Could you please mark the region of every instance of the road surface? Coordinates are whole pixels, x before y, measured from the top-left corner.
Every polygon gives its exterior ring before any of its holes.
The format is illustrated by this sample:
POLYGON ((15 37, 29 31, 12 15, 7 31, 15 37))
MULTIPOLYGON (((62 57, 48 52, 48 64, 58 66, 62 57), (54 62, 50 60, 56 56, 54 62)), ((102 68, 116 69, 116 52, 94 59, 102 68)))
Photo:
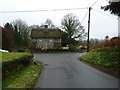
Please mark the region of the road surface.
POLYGON ((118 88, 118 79, 117 79, 94 68, 84 63, 80 62, 77 58, 83 54, 77 53, 49 53, 41 54, 35 53, 33 58, 41 62, 45 65, 41 74, 36 84, 35 88, 118 88))

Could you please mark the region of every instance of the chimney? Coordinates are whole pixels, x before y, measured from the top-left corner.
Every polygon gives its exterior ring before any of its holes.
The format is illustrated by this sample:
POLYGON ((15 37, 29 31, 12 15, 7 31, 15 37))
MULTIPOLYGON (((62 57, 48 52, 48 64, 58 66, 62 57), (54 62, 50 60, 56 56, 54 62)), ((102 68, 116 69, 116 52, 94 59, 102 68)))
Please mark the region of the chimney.
POLYGON ((48 28, 48 25, 44 25, 44 28, 48 28))

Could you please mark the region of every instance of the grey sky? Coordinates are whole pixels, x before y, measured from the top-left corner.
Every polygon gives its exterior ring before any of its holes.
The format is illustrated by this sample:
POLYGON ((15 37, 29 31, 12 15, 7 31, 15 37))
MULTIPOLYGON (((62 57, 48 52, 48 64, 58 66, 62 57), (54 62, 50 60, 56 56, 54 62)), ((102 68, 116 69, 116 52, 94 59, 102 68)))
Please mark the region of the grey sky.
MULTIPOLYGON (((44 22, 48 18, 50 18, 56 26, 60 26, 61 24, 61 20, 64 16, 65 15, 69 13, 73 13, 75 15, 79 18, 80 22, 82 21, 85 15, 88 10, 88 9, 71 10, 67 11, 50 11, 54 9, 59 9, 76 8, 82 8, 91 6, 96 0, 0 0, 0 12, 3 11, 18 11, 35 10, 50 10, 46 12, 36 12, 18 13, 0 13, 0 24, 2 27, 5 23, 10 22, 16 19, 20 19, 25 20, 28 25, 39 25, 44 22)), ((90 38, 94 38, 105 39, 103 38, 107 35, 111 37, 116 36, 117 36, 118 32, 118 21, 116 16, 111 15, 108 11, 106 12, 105 12, 99 8, 107 4, 107 1, 105 0, 98 0, 98 2, 93 6, 93 10, 91 10, 91 25, 90 34, 90 38), (109 16, 105 15, 94 10, 98 10, 99 11, 107 14, 111 16, 109 16)), ((88 13, 87 16, 83 23, 82 24, 85 28, 87 33, 87 27, 88 13)))

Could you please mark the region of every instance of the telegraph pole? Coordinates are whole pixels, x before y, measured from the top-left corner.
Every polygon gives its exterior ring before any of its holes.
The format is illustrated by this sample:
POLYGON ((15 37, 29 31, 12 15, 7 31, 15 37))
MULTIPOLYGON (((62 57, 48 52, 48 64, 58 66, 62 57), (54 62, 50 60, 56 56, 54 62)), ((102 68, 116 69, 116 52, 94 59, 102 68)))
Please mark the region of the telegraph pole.
POLYGON ((91 7, 89 7, 89 11, 88 22, 88 33, 87 46, 87 52, 89 52, 89 39, 90 27, 90 17, 91 7))

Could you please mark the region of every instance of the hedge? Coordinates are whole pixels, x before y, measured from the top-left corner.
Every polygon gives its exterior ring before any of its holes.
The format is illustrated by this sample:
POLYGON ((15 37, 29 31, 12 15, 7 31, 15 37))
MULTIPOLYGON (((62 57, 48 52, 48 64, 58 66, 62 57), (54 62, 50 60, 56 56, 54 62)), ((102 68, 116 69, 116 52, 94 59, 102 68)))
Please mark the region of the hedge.
POLYGON ((23 55, 22 57, 12 60, 4 62, 2 62, 2 79, 6 78, 7 76, 21 69, 29 64, 32 60, 33 56, 30 54, 26 55, 23 55))

